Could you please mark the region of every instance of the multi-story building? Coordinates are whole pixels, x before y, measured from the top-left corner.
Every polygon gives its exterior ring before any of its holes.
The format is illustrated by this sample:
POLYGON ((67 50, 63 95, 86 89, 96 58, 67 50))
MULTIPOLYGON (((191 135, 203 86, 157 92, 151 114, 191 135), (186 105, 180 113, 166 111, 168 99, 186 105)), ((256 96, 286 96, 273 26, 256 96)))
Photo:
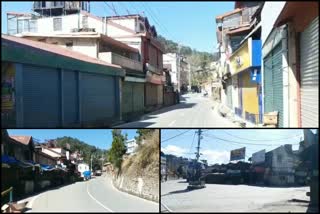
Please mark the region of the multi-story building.
MULTIPOLYGON (((236 111, 239 106, 243 105, 242 96, 239 97, 239 87, 239 83, 243 85, 242 81, 238 79, 238 75, 235 75, 235 72, 232 72, 232 66, 230 61, 230 57, 236 52, 247 38, 246 37, 254 28, 258 21, 255 17, 257 9, 261 6, 261 2, 240 2, 236 1, 235 4, 235 8, 234 10, 218 16, 216 18, 217 28, 217 32, 218 50, 220 57, 218 69, 218 73, 222 80, 221 101, 224 105, 228 106, 232 111, 236 111)), ((249 88, 253 88, 254 86, 250 84, 250 74, 248 79, 246 76, 246 82, 250 85, 249 88)), ((256 110, 252 113, 256 114, 256 110)), ((243 113, 244 116, 248 114, 243 113)))
POLYGON ((126 15, 122 16, 116 16, 106 17, 106 29, 107 27, 106 35, 124 43, 130 46, 138 49, 143 63, 143 68, 146 76, 145 91, 144 97, 146 110, 150 110, 159 107, 163 104, 163 85, 165 81, 163 74, 163 56, 164 48, 162 44, 157 40, 157 33, 155 27, 150 25, 148 19, 139 15, 126 15))
MULTIPOLYGON (((118 36, 122 36, 120 29, 124 29, 121 23, 117 23, 118 21, 107 20, 103 17, 97 17, 89 12, 89 2, 34 2, 33 11, 38 13, 19 13, 11 12, 7 13, 8 23, 8 34, 57 45, 107 62, 113 64, 118 65, 125 69, 126 75, 121 82, 121 86, 122 99, 120 104, 121 112, 120 120, 126 120, 143 113, 145 109, 145 87, 146 77, 143 62, 140 54, 141 48, 137 49, 106 35, 118 36)), ((114 17, 109 18, 114 20, 114 17)))

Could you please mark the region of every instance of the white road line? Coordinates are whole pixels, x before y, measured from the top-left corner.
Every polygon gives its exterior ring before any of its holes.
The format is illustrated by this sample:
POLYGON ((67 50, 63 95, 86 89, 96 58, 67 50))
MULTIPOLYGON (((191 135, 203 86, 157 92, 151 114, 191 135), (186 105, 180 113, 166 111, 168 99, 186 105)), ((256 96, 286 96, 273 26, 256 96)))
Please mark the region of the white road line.
POLYGON ((109 211, 110 212, 114 212, 112 210, 105 206, 91 195, 88 189, 89 183, 87 183, 87 192, 90 197, 97 203, 105 209, 109 211))
POLYGON ((161 202, 161 205, 165 207, 165 209, 166 209, 170 212, 174 212, 172 210, 168 208, 169 207, 161 202))
POLYGON ((168 126, 171 126, 177 121, 175 120, 171 122, 168 126))

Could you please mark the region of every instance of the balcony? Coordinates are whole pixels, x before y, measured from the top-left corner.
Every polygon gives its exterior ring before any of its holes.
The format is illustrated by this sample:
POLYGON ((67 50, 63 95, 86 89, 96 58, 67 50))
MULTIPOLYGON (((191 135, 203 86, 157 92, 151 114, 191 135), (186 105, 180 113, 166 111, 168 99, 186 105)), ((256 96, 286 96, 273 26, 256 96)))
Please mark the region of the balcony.
POLYGON ((114 53, 112 52, 100 52, 99 55, 99 59, 100 59, 109 63, 121 66, 124 68, 125 68, 137 71, 143 71, 143 66, 141 62, 134 60, 128 58, 114 53))

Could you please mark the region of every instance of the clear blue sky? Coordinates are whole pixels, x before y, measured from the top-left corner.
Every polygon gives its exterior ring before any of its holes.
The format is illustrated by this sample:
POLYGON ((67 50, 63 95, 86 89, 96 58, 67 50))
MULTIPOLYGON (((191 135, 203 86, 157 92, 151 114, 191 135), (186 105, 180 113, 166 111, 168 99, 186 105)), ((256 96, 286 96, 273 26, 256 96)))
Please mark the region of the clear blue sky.
MULTIPOLYGON (((147 2, 113 2, 116 12, 120 15, 127 15, 127 10, 131 13, 143 13, 147 16, 150 23, 156 26, 157 32, 167 38, 191 47, 201 51, 214 52, 216 45, 216 30, 215 17, 226 12, 233 10, 234 6, 234 1, 216 2, 157 2, 149 1, 147 2)), ((2 32, 7 32, 7 26, 6 11, 27 12, 31 12, 32 2, 1 2, 2 11, 2 32)), ((106 16, 115 15, 113 11, 103 2, 91 2, 91 13, 100 16, 106 16)), ((110 6, 112 6, 111 2, 107 1, 110 6)))
MULTIPOLYGON (((204 153, 202 159, 207 159, 210 164, 217 163, 228 163, 230 158, 230 151, 237 148, 246 147, 246 162, 252 154, 265 148, 267 152, 276 148, 281 145, 288 144, 298 144, 303 137, 303 129, 246 129, 210 129, 212 130, 203 129, 203 138, 201 141, 201 153, 204 153), (272 146, 266 146, 260 144, 272 144, 272 146), (257 145, 248 145, 250 144, 259 144, 257 145), (232 141, 228 142, 222 140, 232 141), (244 143, 240 144, 237 143, 244 143)), ((197 143, 197 136, 194 137, 195 129, 192 130, 170 140, 165 140, 170 138, 188 130, 183 129, 177 130, 173 129, 161 129, 161 150, 165 153, 191 158, 195 158, 195 154, 197 143)), ((293 145, 293 150, 297 150, 300 145, 293 145)))
MULTIPOLYGON (((110 149, 112 142, 112 134, 111 129, 8 129, 9 135, 22 135, 31 136, 38 139, 42 142, 46 139, 54 139, 60 137, 66 136, 76 138, 90 145, 96 146, 101 149, 110 149)), ((133 139, 136 135, 136 129, 122 129, 122 134, 128 133, 128 139, 133 139)))

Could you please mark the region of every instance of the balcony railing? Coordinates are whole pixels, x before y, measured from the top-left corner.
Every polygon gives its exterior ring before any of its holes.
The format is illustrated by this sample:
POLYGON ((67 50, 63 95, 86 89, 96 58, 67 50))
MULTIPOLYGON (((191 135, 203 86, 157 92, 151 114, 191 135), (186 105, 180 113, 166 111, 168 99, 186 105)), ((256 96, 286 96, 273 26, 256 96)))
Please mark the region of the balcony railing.
POLYGON ((100 53, 99 54, 99 59, 100 59, 109 63, 119 65, 125 68, 143 72, 143 66, 141 62, 116 54, 112 52, 102 52, 100 53))

